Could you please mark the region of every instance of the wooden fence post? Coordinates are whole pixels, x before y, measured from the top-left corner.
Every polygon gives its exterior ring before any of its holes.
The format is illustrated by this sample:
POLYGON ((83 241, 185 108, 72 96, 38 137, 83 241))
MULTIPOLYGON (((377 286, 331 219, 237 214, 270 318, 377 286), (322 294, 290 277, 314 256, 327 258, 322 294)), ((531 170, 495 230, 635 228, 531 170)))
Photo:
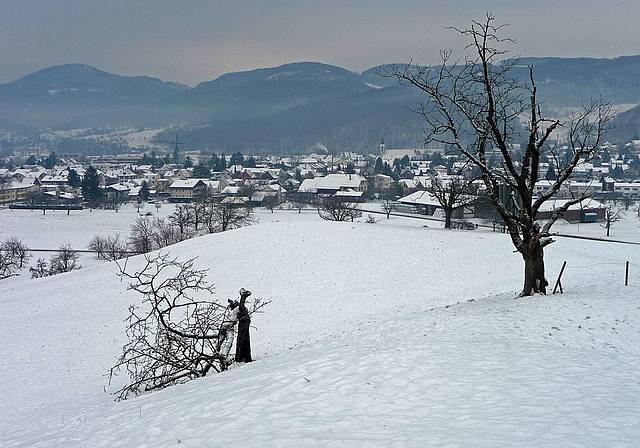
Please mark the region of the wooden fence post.
POLYGON ((627 261, 626 264, 625 281, 625 286, 628 286, 629 270, 629 261, 627 261))
POLYGON ((560 272, 556 283, 553 292, 555 295, 558 288, 560 289, 560 293, 563 293, 563 289, 561 283, 561 278, 567 263, 565 260, 564 262, 560 272))

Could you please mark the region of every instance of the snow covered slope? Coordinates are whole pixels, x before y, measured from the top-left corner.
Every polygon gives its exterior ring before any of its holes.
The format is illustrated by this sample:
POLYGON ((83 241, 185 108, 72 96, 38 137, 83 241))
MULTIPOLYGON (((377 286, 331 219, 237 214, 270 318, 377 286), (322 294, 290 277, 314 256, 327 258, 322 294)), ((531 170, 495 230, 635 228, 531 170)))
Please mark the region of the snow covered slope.
POLYGON ((273 303, 253 319, 252 342, 256 362, 117 404, 110 394, 119 384, 108 385, 106 375, 123 345, 127 306, 140 300, 117 278, 115 264, 101 264, 53 277, 35 280, 22 278, 0 283, 0 321, 2 348, 0 362, 0 442, 2 446, 208 447, 213 446, 540 446, 636 446, 640 437, 640 250, 633 246, 563 239, 547 249, 548 278, 553 283, 564 260, 568 261, 563 295, 514 299, 522 282, 522 264, 506 235, 480 231, 469 232, 424 228, 397 218, 374 224, 324 222, 312 215, 285 212, 263 215, 260 225, 191 240, 169 248, 170 253, 182 259, 198 256, 197 267, 208 267, 220 301, 235 296, 240 286, 273 303), (631 260, 631 286, 623 287, 625 260, 631 260))

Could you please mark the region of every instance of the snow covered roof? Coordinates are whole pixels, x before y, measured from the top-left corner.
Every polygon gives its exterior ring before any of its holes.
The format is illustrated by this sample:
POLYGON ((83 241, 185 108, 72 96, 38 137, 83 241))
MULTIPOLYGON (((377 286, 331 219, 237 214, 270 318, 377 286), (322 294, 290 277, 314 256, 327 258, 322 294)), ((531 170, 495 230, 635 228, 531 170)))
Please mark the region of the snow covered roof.
POLYGON ((41 182, 44 183, 65 183, 69 180, 68 179, 67 175, 46 175, 42 177, 41 182))
POLYGON ((221 182, 222 181, 216 180, 205 180, 203 181, 207 187, 212 189, 216 191, 216 192, 220 190, 221 182))
POLYGON ((398 202, 405 204, 426 205, 440 206, 439 201, 432 195, 428 191, 420 190, 422 191, 417 191, 399 199, 398 202))
POLYGON ((304 179, 300 185, 298 190, 299 192, 308 193, 314 193, 318 192, 316 187, 318 182, 320 178, 313 178, 311 179, 304 179))
POLYGON ((347 197, 360 198, 365 193, 361 191, 355 191, 351 189, 346 189, 348 190, 341 190, 335 193, 334 196, 343 197, 347 197))
POLYGON ((406 188, 411 189, 415 188, 419 185, 419 181, 415 178, 411 179, 399 179, 398 183, 405 186, 406 188))
POLYGON ((305 179, 300 186, 299 191, 309 193, 317 193, 318 190, 335 190, 360 188, 362 182, 366 182, 366 179, 356 174, 342 174, 336 173, 334 174, 330 174, 324 177, 311 179, 305 179))
MULTIPOLYGON (((558 200, 551 200, 547 201, 540 206, 539 212, 549 212, 561 207, 565 205, 569 201, 567 200, 556 199, 558 200)), ((602 204, 599 202, 594 200, 586 200, 581 203, 571 205, 568 210, 590 209, 601 208, 602 204)))
POLYGON ((221 193, 227 195, 234 195, 239 193, 240 189, 240 187, 236 186, 228 186, 224 188, 221 193))
POLYGON ((33 183, 37 180, 34 178, 25 178, 24 180, 20 181, 16 179, 11 179, 10 183, 5 185, 3 188, 8 189, 22 189, 26 188, 35 187, 35 183, 33 183))
POLYGON ((128 191, 130 190, 129 187, 126 186, 121 184, 111 184, 113 185, 106 186, 105 189, 109 190, 114 190, 122 192, 128 191))
POLYGON ((188 189, 193 188, 199 183, 204 183, 203 179, 188 178, 190 179, 180 179, 173 182, 169 188, 174 189, 188 189))

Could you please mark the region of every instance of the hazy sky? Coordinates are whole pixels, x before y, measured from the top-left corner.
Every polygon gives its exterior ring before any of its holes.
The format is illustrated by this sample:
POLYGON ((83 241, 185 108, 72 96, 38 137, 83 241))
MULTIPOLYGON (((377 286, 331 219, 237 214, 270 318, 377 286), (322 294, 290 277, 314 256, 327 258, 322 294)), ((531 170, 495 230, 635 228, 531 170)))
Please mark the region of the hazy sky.
POLYGON ((483 20, 486 11, 492 12, 499 23, 509 23, 508 34, 519 42, 511 52, 525 56, 610 57, 640 54, 640 0, 547 0, 477 1, 359 0, 349 1, 315 0, 306 1, 178 0, 0 0, 0 83, 5 83, 46 67, 67 63, 84 63, 109 72, 124 75, 145 75, 192 85, 214 79, 224 73, 279 65, 290 62, 317 61, 359 71, 384 63, 412 60, 421 64, 437 63, 439 49, 461 49, 466 42, 446 26, 467 27, 474 20, 483 20))

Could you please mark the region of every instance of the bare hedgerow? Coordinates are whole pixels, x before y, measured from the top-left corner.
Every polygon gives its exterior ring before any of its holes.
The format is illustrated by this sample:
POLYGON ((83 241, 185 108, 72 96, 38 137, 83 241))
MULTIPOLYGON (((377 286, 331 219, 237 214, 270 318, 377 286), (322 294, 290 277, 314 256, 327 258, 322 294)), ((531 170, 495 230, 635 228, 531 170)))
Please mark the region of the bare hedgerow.
MULTIPOLYGON (((109 374, 109 382, 122 370, 129 376, 129 382, 116 392, 118 401, 143 392, 152 391, 207 375, 210 371, 219 372, 225 370, 232 361, 220 348, 226 333, 220 331, 227 307, 212 299, 213 287, 206 282, 206 270, 195 269, 193 258, 182 263, 168 254, 153 256, 145 255, 146 264, 139 270, 128 273, 126 263, 120 267, 119 277, 131 281, 128 288, 143 295, 141 306, 130 306, 126 332, 129 341, 124 345, 122 354, 109 374)), ((257 298, 249 308, 249 312, 253 313, 268 303, 257 298)))

